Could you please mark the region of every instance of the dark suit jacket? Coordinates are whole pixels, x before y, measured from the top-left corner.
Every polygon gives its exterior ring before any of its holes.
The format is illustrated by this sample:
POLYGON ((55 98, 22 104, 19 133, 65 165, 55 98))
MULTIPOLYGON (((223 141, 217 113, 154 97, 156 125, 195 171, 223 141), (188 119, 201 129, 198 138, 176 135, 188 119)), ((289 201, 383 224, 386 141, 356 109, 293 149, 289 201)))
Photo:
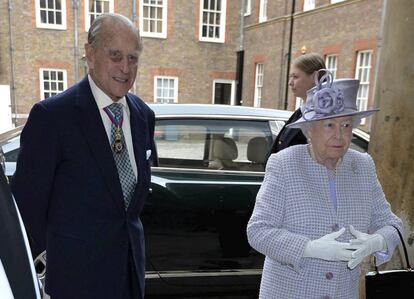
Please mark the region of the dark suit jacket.
POLYGON ((307 140, 303 133, 302 133, 300 129, 292 128, 287 128, 286 125, 292 123, 301 118, 302 114, 300 109, 297 109, 292 115, 281 130, 276 138, 276 139, 271 148, 269 155, 275 153, 284 149, 290 146, 300 144, 306 144, 307 140))
POLYGON ((125 211, 121 186, 113 156, 97 105, 93 97, 87 77, 82 81, 57 96, 42 101, 34 105, 21 135, 21 144, 16 173, 12 181, 12 189, 28 231, 33 240, 32 251, 36 255, 47 248, 47 264, 46 289, 53 299, 69 298, 121 298, 128 283, 128 263, 132 254, 139 283, 140 293, 144 293, 145 258, 143 228, 139 216, 148 193, 150 181, 150 160, 146 158, 148 149, 154 153, 153 135, 154 131, 154 114, 145 103, 132 94, 127 94, 127 102, 129 106, 132 138, 138 173, 138 179, 135 192, 127 211, 125 211))

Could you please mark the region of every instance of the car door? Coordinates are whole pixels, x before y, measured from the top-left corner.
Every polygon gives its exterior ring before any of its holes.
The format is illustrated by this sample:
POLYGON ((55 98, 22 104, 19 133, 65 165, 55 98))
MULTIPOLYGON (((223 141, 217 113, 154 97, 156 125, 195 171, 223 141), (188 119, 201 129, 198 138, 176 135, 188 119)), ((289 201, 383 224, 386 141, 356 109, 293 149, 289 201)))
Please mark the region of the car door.
MULTIPOLYGON (((145 206, 142 218, 145 230, 147 253, 147 273, 158 273, 148 277, 168 279, 179 284, 190 284, 195 288, 202 288, 212 284, 207 282, 213 278, 221 291, 237 287, 241 290, 251 287, 257 291, 263 261, 263 257, 249 247, 246 235, 246 226, 253 209, 256 195, 263 180, 265 159, 272 140, 272 135, 268 120, 237 120, 228 118, 216 119, 174 119, 157 120, 155 132, 159 167, 152 167, 152 192, 145 206), (258 151, 263 156, 258 158, 258 151)), ((147 279, 148 283, 147 292, 152 292, 151 281, 147 279)))

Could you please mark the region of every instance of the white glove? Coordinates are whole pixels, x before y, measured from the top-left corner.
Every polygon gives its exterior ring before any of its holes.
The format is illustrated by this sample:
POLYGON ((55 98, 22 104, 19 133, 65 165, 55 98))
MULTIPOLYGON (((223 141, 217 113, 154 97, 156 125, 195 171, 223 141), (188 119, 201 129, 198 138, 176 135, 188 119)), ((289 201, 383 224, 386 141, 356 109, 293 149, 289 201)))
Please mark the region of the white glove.
POLYGON ((351 246, 350 243, 345 243, 336 241, 335 239, 342 235, 345 231, 345 227, 340 230, 326 235, 318 239, 309 241, 306 246, 304 252, 304 257, 316 258, 325 260, 330 261, 350 261, 352 258, 352 251, 361 247, 359 245, 355 246, 351 246))
POLYGON ((352 253, 352 259, 348 263, 348 268, 353 269, 362 262, 364 258, 376 252, 381 251, 387 251, 387 246, 385 240, 383 236, 379 234, 368 234, 361 232, 357 230, 350 224, 350 231, 352 235, 356 237, 356 239, 351 239, 349 244, 359 246, 361 247, 352 253))

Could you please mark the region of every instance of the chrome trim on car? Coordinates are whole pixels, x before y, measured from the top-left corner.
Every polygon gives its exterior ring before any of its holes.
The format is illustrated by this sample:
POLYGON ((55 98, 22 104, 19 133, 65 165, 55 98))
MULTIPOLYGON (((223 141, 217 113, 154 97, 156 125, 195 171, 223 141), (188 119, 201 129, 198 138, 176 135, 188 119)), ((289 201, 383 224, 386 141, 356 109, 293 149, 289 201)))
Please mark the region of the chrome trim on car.
POLYGON ((216 271, 164 271, 166 272, 147 271, 145 275, 145 279, 153 279, 174 278, 197 277, 206 277, 229 276, 243 276, 262 275, 262 269, 251 269, 247 270, 233 269, 228 270, 216 271))
POLYGON ((274 117, 262 116, 264 117, 256 116, 247 116, 241 115, 243 116, 237 115, 239 116, 231 115, 213 115, 195 114, 187 115, 173 114, 170 114, 166 115, 157 115, 157 119, 177 119, 175 118, 184 119, 220 119, 241 120, 269 120, 286 121, 286 118, 280 117, 274 117))

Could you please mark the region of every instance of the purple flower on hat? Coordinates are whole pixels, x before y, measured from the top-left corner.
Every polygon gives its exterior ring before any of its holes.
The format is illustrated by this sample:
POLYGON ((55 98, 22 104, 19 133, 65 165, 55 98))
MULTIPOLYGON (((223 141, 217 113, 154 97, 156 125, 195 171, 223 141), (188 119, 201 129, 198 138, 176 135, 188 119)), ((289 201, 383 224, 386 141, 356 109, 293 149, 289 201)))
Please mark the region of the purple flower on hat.
POLYGON ((331 88, 325 88, 318 91, 314 94, 312 99, 314 110, 317 114, 327 114, 338 113, 344 110, 344 98, 342 93, 340 90, 331 88))
POLYGON ((313 92, 313 94, 306 102, 305 106, 302 110, 303 118, 306 120, 312 120, 312 119, 324 117, 329 115, 336 114, 343 111, 345 107, 344 102, 344 98, 343 94, 341 90, 332 88, 332 75, 328 70, 325 75, 318 81, 316 83, 316 88, 313 92), (323 80, 327 80, 325 84, 322 84, 323 80))

